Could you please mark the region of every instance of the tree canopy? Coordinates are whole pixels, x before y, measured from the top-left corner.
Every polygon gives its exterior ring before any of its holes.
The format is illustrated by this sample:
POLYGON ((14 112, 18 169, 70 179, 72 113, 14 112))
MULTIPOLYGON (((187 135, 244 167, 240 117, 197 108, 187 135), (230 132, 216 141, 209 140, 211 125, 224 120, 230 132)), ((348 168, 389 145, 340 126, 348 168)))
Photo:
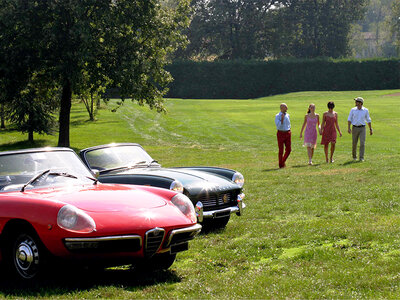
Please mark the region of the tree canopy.
POLYGON ((345 56, 348 52, 348 36, 351 24, 362 17, 367 0, 273 0, 260 0, 256 1, 242 0, 195 0, 192 2, 193 10, 192 20, 188 33, 190 44, 184 52, 179 53, 182 57, 193 58, 241 59, 275 57, 287 57, 310 58, 323 56, 336 57, 345 56))
POLYGON ((275 29, 272 47, 272 51, 277 57, 290 56, 302 58, 329 57, 337 58, 346 56, 349 52, 348 38, 351 26, 354 21, 363 18, 366 0, 354 0, 350 1, 342 0, 289 0, 285 6, 276 11, 272 20, 276 26, 275 29))
MULTIPOLYGON (((352 25, 350 44, 353 56, 361 58, 372 57, 396 57, 396 40, 397 34, 393 27, 396 16, 396 6, 400 2, 393 0, 370 0, 366 8, 365 17, 352 25)), ((399 15, 397 12, 397 19, 399 15)))
POLYGON ((69 146, 69 120, 72 93, 79 94, 89 91, 95 91, 102 87, 118 87, 122 98, 130 98, 159 111, 164 110, 162 97, 166 91, 166 86, 172 79, 169 73, 164 70, 170 54, 187 41, 181 31, 189 25, 188 13, 189 0, 176 0, 174 5, 167 5, 167 1, 151 0, 62 0, 31 1, 19 0, 0 0, 0 65, 1 85, 6 89, 2 98, 4 102, 13 98, 27 87, 34 73, 44 73, 61 89, 59 120, 59 146, 69 146))
POLYGON ((392 6, 392 13, 391 17, 389 21, 390 26, 392 35, 396 45, 398 55, 400 55, 400 2, 395 0, 392 6))
POLYGON ((192 17, 192 21, 188 33, 190 44, 185 52, 179 54, 186 57, 195 56, 202 58, 212 55, 224 59, 245 59, 261 57, 265 57, 267 50, 263 41, 268 38, 268 33, 265 29, 265 21, 271 8, 275 6, 279 6, 287 1, 284 0, 192 0, 192 6, 193 10, 192 17))

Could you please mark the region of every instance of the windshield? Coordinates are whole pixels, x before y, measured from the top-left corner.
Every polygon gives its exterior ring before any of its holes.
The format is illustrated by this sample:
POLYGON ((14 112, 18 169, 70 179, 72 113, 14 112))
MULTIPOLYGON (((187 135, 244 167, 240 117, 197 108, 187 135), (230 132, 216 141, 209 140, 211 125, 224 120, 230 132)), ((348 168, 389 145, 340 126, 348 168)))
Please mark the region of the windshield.
POLYGON ((91 169, 96 169, 100 171, 117 168, 133 166, 142 164, 145 166, 151 163, 153 160, 150 156, 144 149, 139 146, 130 145, 126 146, 124 145, 98 149, 89 151, 84 155, 91 169))
POLYGON ((79 159, 76 154, 70 151, 63 151, 44 151, 21 153, 13 153, 5 155, 0 155, 0 192, 15 190, 19 190, 23 187, 27 189, 56 185, 72 183, 93 183, 93 176, 85 166, 79 159))

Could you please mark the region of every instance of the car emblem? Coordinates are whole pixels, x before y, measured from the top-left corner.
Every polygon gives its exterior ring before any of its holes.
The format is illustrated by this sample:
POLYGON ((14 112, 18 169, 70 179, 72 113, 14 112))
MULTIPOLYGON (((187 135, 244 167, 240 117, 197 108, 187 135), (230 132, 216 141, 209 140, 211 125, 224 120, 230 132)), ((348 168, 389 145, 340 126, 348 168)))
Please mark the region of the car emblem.
POLYGON ((156 229, 152 231, 153 236, 155 236, 155 237, 159 235, 164 231, 162 230, 160 230, 156 228, 156 229))
POLYGON ((229 198, 228 195, 229 194, 224 194, 223 197, 223 201, 224 203, 228 203, 229 198))

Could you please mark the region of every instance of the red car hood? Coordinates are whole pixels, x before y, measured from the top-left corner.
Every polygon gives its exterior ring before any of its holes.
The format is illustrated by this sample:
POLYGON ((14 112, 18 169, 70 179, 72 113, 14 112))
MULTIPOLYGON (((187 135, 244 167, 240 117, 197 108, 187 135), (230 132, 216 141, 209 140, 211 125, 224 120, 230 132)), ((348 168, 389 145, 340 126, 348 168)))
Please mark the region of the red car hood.
POLYGON ((65 186, 58 188, 52 188, 28 190, 23 194, 31 197, 58 201, 73 205, 78 208, 90 212, 105 212, 150 209, 165 206, 167 201, 158 194, 153 193, 130 186, 98 184, 99 185, 77 185, 65 186))

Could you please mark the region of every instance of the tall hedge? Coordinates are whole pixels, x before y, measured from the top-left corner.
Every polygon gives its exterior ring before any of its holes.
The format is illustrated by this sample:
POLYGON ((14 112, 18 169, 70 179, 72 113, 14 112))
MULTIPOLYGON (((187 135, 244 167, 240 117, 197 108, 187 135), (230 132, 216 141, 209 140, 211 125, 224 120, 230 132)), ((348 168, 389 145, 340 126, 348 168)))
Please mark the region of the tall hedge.
POLYGON ((238 99, 256 98, 270 95, 301 91, 375 90, 384 89, 400 89, 400 59, 349 60, 316 59, 310 60, 291 60, 251 61, 225 61, 209 62, 177 61, 167 67, 174 79, 173 83, 169 86, 170 90, 166 96, 171 98, 238 99))

